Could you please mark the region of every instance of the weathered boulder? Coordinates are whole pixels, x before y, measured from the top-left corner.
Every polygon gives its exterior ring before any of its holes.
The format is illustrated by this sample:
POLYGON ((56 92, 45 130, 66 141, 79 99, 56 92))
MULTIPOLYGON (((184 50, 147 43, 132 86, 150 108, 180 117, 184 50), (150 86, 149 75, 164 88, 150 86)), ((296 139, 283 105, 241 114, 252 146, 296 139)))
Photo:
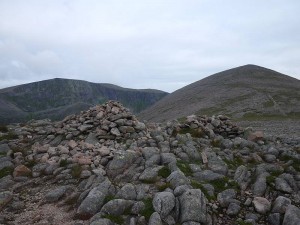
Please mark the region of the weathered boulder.
POLYGON ((253 203, 254 206, 256 211, 261 214, 266 214, 269 210, 270 212, 271 207, 271 203, 265 198, 261 197, 255 197, 252 203, 253 203))
POLYGON ((160 214, 161 218, 165 218, 171 212, 175 206, 175 196, 170 192, 160 192, 154 195, 153 204, 154 210, 160 214))
POLYGON ((289 205, 286 210, 284 217, 284 219, 282 225, 299 225, 300 223, 300 209, 297 207, 293 205, 289 205))
POLYGON ((150 217, 148 225, 163 225, 160 215, 156 212, 154 212, 150 217))
POLYGON ((207 215, 206 206, 207 200, 201 190, 197 189, 192 189, 188 190, 183 194, 179 197, 180 207, 180 222, 182 223, 192 221, 202 223, 206 223, 206 219, 207 215))
POLYGON ((217 195, 217 199, 218 201, 222 207, 227 207, 232 201, 232 200, 236 198, 236 191, 233 189, 228 189, 226 190, 225 190, 221 192, 217 195))
POLYGON ((281 214, 285 213, 285 212, 287 208, 291 203, 291 200, 290 199, 283 196, 278 196, 274 202, 272 210, 272 213, 281 213, 281 214))

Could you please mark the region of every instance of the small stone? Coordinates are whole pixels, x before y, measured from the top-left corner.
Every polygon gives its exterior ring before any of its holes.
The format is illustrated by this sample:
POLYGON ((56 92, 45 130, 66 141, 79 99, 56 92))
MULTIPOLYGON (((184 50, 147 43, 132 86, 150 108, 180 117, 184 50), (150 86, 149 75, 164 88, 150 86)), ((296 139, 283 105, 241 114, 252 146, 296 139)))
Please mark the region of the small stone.
POLYGON ((261 197, 255 197, 252 203, 253 203, 254 206, 256 211, 261 214, 266 214, 269 210, 270 212, 271 207, 271 203, 265 198, 261 197))

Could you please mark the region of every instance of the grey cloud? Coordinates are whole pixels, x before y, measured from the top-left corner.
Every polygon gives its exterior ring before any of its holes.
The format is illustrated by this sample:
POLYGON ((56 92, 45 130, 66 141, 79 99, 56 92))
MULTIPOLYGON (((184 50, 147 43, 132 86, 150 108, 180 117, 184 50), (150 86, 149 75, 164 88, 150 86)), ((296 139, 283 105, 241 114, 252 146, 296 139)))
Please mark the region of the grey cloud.
POLYGON ((284 2, 275 0, 267 1, 246 1, 230 0, 225 3, 221 0, 183 1, 176 0, 112 1, 47 0, 43 1, 31 0, 26 1, 10 0, 2 0, 0 4, 0 88, 28 82, 56 77, 61 77, 88 80, 94 82, 105 82, 133 88, 156 88, 168 91, 172 91, 211 74, 233 67, 251 63, 261 65, 298 78, 300 74, 300 68, 298 62, 300 51, 299 41, 300 37, 299 29, 300 23, 300 1, 292 0, 284 2))

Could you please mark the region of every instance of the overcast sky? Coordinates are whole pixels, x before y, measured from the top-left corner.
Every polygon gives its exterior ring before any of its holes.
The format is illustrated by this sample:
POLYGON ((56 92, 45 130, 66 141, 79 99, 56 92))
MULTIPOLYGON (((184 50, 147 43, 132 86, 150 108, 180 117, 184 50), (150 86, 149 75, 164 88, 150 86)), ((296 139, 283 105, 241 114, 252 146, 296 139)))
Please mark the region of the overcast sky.
POLYGON ((101 83, 111 83, 125 87, 138 88, 151 88, 164 90, 170 92, 217 72, 246 64, 254 64, 266 67, 300 79, 300 0, 242 0, 115 0, 0 0, 0 88, 57 77, 78 79, 101 83))

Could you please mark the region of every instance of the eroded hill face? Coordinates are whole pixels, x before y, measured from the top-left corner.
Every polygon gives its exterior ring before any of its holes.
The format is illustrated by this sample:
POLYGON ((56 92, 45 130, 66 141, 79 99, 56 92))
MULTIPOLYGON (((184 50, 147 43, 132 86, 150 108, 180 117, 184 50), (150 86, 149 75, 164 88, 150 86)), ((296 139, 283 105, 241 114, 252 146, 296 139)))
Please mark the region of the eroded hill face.
POLYGON ((296 119, 300 119, 300 81, 296 79, 265 68, 252 65, 247 65, 215 74, 176 91, 139 114, 139 118, 151 121, 165 121, 171 119, 177 119, 188 115, 195 114, 209 115, 220 114, 227 115, 233 118, 242 120, 281 119, 287 118, 296 119))
POLYGON ((128 89, 109 84, 99 84, 83 81, 63 79, 53 79, 51 80, 41 81, 0 90, 0 124, 6 124, 14 122, 23 122, 31 119, 50 118, 55 120, 62 119, 66 116, 71 114, 78 113, 82 110, 86 110, 90 107, 97 104, 101 104, 109 100, 116 100, 121 102, 133 112, 137 113, 145 109, 166 95, 167 93, 156 90, 142 90, 128 89))
POLYGON ((170 121, 165 124, 149 123, 142 123, 127 109, 118 102, 110 101, 103 105, 98 105, 76 115, 69 116, 58 122, 51 122, 47 120, 39 120, 20 125, 12 125, 0 128, 0 224, 65 224, 70 225, 127 224, 148 225, 161 224, 229 225, 236 224, 274 224, 287 225, 300 223, 300 169, 299 165, 300 155, 300 139, 267 137, 261 132, 236 126, 225 116, 217 116, 211 117, 196 115, 189 116, 181 121, 170 121))

